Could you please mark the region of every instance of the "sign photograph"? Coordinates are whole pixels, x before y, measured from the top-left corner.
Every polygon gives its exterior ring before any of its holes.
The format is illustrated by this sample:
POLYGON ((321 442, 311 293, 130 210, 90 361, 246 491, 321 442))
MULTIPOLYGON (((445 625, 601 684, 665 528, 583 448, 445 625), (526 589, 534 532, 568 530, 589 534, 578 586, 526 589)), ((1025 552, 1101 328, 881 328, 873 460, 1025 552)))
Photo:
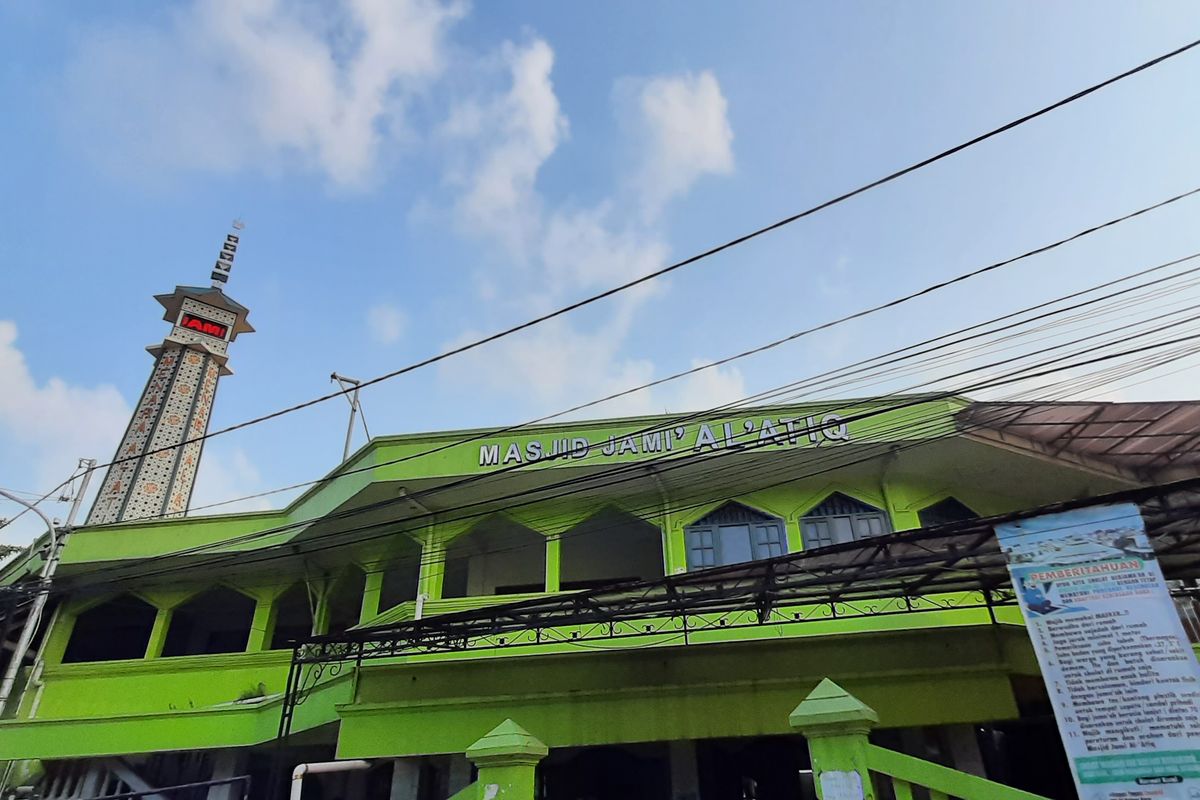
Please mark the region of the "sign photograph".
POLYGON ((1200 800, 1200 670, 1148 539, 1138 506, 1130 504, 1100 506, 1031 518, 995 527, 1041 668, 1081 800, 1200 800))

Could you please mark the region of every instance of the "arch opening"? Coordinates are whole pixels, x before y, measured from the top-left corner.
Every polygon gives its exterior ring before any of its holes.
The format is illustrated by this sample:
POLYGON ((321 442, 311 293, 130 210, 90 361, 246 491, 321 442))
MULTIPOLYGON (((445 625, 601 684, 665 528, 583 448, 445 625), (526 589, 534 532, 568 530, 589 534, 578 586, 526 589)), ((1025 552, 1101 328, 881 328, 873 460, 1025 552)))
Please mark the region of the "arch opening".
POLYGON ((966 521, 979 518, 979 514, 954 497, 948 497, 918 512, 919 523, 923 527, 931 527, 937 525, 966 521))
POLYGON ((660 528, 629 513, 613 508, 605 508, 564 533, 560 540, 560 589, 565 590, 598 588, 622 582, 660 578, 664 575, 663 541, 660 528))
POLYGON ((758 560, 788 553, 785 523, 781 518, 769 515, 736 502, 729 502, 685 527, 688 569, 693 570, 758 560))
POLYGON ((860 540, 890 533, 892 529, 887 513, 883 510, 836 491, 802 517, 802 532, 805 549, 810 549, 860 540))
POLYGON ((543 592, 545 588, 546 540, 541 534, 506 518, 497 516, 483 521, 469 532, 455 539, 446 550, 443 597, 465 597, 543 592))
POLYGON ((173 613, 163 649, 163 657, 244 652, 247 646, 256 604, 255 600, 231 588, 217 587, 208 590, 179 606, 173 613))
POLYGON ((79 614, 74 624, 63 658, 63 663, 79 663, 143 658, 146 653, 158 608, 131 594, 123 594, 95 606, 79 614))

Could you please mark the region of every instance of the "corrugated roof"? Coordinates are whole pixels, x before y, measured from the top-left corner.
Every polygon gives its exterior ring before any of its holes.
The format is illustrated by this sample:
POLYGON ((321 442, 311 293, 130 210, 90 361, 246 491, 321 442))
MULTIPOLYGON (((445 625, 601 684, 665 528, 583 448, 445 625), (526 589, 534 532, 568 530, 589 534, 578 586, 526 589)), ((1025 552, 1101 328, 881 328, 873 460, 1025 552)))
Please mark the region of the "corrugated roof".
POLYGON ((982 402, 973 404, 957 416, 962 427, 979 427, 1021 437, 1041 444, 1053 454, 1067 452, 1103 461, 1138 472, 1151 472, 1168 468, 1200 466, 1200 401, 1173 402, 982 402))

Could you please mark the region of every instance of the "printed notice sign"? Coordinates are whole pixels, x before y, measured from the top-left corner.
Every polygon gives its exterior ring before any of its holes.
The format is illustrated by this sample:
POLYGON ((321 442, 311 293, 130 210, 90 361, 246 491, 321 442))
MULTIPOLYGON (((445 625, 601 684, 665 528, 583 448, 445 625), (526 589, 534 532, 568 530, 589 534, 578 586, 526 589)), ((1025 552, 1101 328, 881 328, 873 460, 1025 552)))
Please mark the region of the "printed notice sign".
POLYGON ((858 772, 852 771, 825 771, 820 774, 820 781, 822 800, 864 800, 864 790, 861 778, 858 772))
POLYGON ((1009 523, 996 528, 1053 706, 1081 800, 1200 800, 1200 670, 1147 537, 1139 509, 1133 503, 1088 508, 1009 523))

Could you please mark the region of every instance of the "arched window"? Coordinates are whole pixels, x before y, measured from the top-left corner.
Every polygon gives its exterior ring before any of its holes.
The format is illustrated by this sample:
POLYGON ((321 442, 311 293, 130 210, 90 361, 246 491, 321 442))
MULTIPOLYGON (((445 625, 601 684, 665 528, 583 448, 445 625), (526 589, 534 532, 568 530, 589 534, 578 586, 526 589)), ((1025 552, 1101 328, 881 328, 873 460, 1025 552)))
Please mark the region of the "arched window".
POLYGON ((175 656, 243 652, 246 648, 256 605, 255 601, 242 593, 226 587, 218 587, 208 590, 179 606, 173 613, 162 653, 164 657, 175 656))
POLYGON ((891 526, 887 514, 882 510, 840 493, 834 493, 802 517, 802 529, 805 549, 811 549, 873 537, 891 532, 891 526))
POLYGON ((919 521, 922 527, 931 527, 937 525, 966 521, 979 518, 979 515, 956 498, 949 497, 933 505, 918 512, 919 521))
POLYGON ((469 532, 454 539, 446 550, 443 598, 542 592, 545 588, 546 538, 540 534, 500 515, 483 520, 469 532))
POLYGON ((564 533, 560 538, 560 586, 562 590, 591 589, 626 581, 660 578, 664 575, 662 536, 659 528, 629 513, 612 508, 605 508, 564 533))
POLYGON ((700 569, 773 557, 787 553, 786 530, 783 520, 759 512, 737 503, 728 503, 685 528, 689 569, 700 569))
POLYGON ((157 612, 155 607, 135 596, 126 594, 113 598, 79 614, 74 624, 63 659, 65 663, 90 662, 144 658, 157 612))
POLYGON ((303 581, 292 586, 275 600, 275 622, 269 649, 290 649, 289 642, 307 637, 312 633, 312 606, 308 588, 303 581))

